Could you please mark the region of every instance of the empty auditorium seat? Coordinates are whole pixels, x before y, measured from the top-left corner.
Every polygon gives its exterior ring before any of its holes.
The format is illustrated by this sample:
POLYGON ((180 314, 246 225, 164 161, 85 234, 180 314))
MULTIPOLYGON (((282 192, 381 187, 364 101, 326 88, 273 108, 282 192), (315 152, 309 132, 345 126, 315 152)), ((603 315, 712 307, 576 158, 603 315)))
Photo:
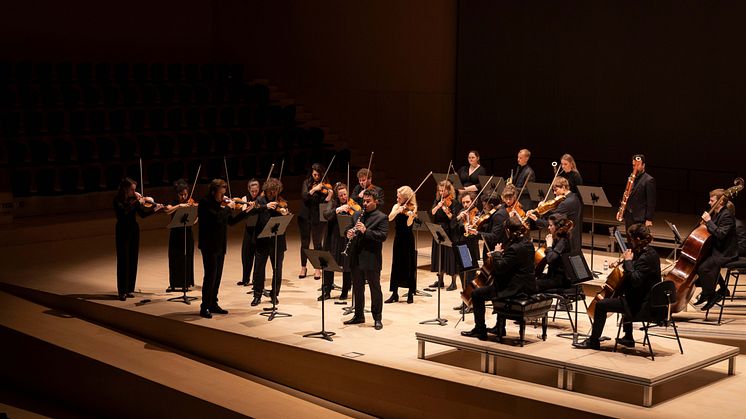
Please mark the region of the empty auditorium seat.
POLYGON ((84 192, 94 192, 106 187, 105 179, 103 179, 103 175, 100 164, 93 166, 87 166, 82 169, 82 186, 84 192))
POLYGON ((55 73, 57 81, 61 83, 68 83, 72 82, 73 78, 73 67, 72 63, 68 62, 61 62, 56 64, 55 73))
POLYGON ((100 62, 95 65, 95 78, 98 83, 108 82, 111 80, 111 64, 104 62, 100 62))
POLYGON ((155 82, 162 82, 165 78, 165 65, 162 63, 152 63, 150 66, 150 79, 155 82))
POLYGON ((173 83, 176 82, 180 82, 183 78, 182 69, 182 65, 178 63, 171 63, 167 65, 167 72, 168 80, 173 83))
POLYGON ((182 115, 182 108, 172 108, 167 111, 167 125, 169 130, 174 130, 174 131, 182 129, 183 120, 182 115))
POLYGON ((84 83, 86 84, 92 81, 93 75, 92 63, 80 63, 76 65, 76 80, 80 83, 84 83))
POLYGON ((106 128, 106 111, 98 109, 97 110, 93 110, 88 113, 89 123, 89 130, 92 132, 103 132, 106 128))
POLYGON ((110 111, 108 115, 109 121, 109 129, 113 132, 117 133, 120 132, 124 132, 127 128, 127 117, 125 109, 115 109, 110 111))
MULTIPOLYGON (((96 151, 94 143, 91 138, 85 137, 77 137, 73 140, 73 144, 75 148, 77 157, 77 161, 81 163, 87 163, 92 161, 97 158, 96 151)), ((110 157, 113 158, 113 149, 110 157)))
POLYGON ((220 112, 220 123, 221 127, 230 128, 234 127, 236 122, 235 113, 235 107, 223 107, 220 112))
POLYGON ((217 109, 213 107, 207 107, 209 108, 204 108, 202 113, 203 119, 203 127, 207 129, 212 129, 216 128, 217 124, 218 114, 217 109))
POLYGON ((135 81, 140 82, 144 82, 148 80, 148 68, 147 64, 143 63, 137 63, 132 66, 132 77, 135 81))

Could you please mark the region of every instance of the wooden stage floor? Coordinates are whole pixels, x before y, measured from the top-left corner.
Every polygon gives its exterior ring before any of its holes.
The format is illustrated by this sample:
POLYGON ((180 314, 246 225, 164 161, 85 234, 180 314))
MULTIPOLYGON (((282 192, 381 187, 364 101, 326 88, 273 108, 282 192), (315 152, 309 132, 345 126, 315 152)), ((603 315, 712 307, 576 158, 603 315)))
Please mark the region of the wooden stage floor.
MULTIPOLYGON (((539 366, 508 363, 502 366, 500 377, 479 372, 479 358, 468 353, 434 345, 428 347, 429 360, 418 360, 415 332, 436 333, 439 329, 453 334, 474 327, 470 314, 457 326, 460 315, 451 308, 460 303, 459 291, 442 292, 442 317, 449 319, 446 326, 419 325, 420 321, 434 318, 437 310, 435 297, 415 297, 414 305, 403 302, 383 305, 383 331, 374 331, 370 313, 364 325, 344 326, 343 306, 332 300, 326 302, 326 330, 336 332, 333 342, 302 337, 321 329, 320 318, 321 303, 316 301, 321 283, 312 278, 298 279, 299 259, 299 241, 295 227, 289 233, 289 250, 286 254, 279 309, 293 316, 270 321, 259 314, 267 305, 267 298, 259 307, 250 307, 249 289, 235 285, 241 274, 240 250, 241 228, 231 229, 220 294, 220 305, 230 311, 229 315, 203 319, 198 316, 198 301, 190 305, 166 300, 180 294, 164 292, 168 284, 167 231, 158 227, 163 221, 152 217, 142 222, 141 248, 136 298, 121 302, 115 299, 115 258, 113 234, 114 220, 98 221, 97 233, 90 236, 57 233, 47 238, 34 231, 34 239, 25 244, 13 244, 0 247, 1 281, 7 283, 195 326, 201 326, 265 341, 270 341, 355 361, 477 387, 484 390, 602 415, 617 417, 695 417, 715 413, 719 416, 739 416, 742 408, 736 403, 746 385, 743 373, 727 377, 727 363, 717 364, 691 374, 686 380, 673 380, 656 387, 652 408, 641 407, 639 386, 610 384, 592 377, 576 380, 573 392, 552 387, 553 375, 539 366), (107 221, 111 227, 104 233, 107 221)), ((700 331, 696 339, 705 340, 727 330, 735 342, 746 337, 746 317, 730 313, 732 320, 719 327, 681 321, 682 335, 687 335, 687 328, 700 331), (700 332, 707 328, 713 329, 712 333, 700 332)), ((548 342, 558 351, 575 353, 568 340, 555 336, 570 329, 566 319, 550 323, 548 342)), ((614 363, 631 357, 639 365, 654 364, 639 351, 612 353, 605 351, 601 354, 614 363)), ((384 298, 388 297, 392 236, 384 245, 384 269, 382 276, 384 298)), ((420 268, 418 283, 420 290, 435 280, 434 275, 420 268)), ((201 283, 201 258, 197 249, 195 268, 197 283, 201 283)), ((596 269, 612 256, 596 252, 596 269)), ((616 333, 615 321, 609 320, 605 334, 612 336, 616 333)), ((700 319, 700 314, 684 313, 685 318, 700 319)), ((517 326, 509 325, 508 334, 517 335, 517 326)), ((529 326, 526 336, 534 336, 539 332, 529 326)), ((582 320, 580 330, 588 330, 588 320, 582 320)), ((335 371, 331 371, 326 381, 333 380, 335 371)), ((190 295, 199 297, 199 286, 190 295)), ((403 410, 403 416, 412 416, 412 411, 403 410)), ((662 345, 653 337, 654 348, 662 345)), ((421 235, 419 247, 426 245, 421 235)), ((24 234, 21 228, 11 234, 24 234)), ((13 241, 25 243, 20 236, 13 241)), ((454 395, 442 394, 447 399, 454 395)))

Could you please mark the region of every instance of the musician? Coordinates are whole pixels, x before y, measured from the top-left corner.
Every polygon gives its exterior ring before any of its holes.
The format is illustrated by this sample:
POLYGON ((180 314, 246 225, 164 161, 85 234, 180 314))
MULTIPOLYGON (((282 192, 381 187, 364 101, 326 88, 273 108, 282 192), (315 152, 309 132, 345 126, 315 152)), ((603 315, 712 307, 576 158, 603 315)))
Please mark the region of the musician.
MULTIPOLYGON (((348 191, 347 186, 343 183, 337 183, 334 188, 334 197, 332 198, 331 205, 323 211, 323 215, 327 222, 327 232, 323 248, 328 251, 333 255, 335 260, 343 269, 342 277, 343 281, 342 290, 338 300, 346 300, 352 284, 352 278, 349 263, 349 258, 342 254, 346 244, 346 239, 340 236, 339 229, 338 215, 354 212, 348 201, 348 191)), ((323 271, 322 298, 326 299, 331 298, 331 291, 334 287, 334 277, 335 273, 332 271, 323 271)))
MULTIPOLYGON (((622 313, 625 318, 635 317, 646 304, 649 293, 652 287, 661 280, 660 258, 657 253, 650 245, 652 238, 649 228, 641 224, 633 224, 627 231, 627 237, 632 246, 623 255, 623 264, 624 274, 621 290, 622 296, 618 298, 605 298, 597 302, 594 315, 592 330, 590 337, 581 342, 572 344, 578 349, 600 349, 600 340, 607 317, 607 313, 622 313)), ((632 324, 626 320, 623 324, 624 337, 617 339, 618 344, 629 347, 634 347, 635 343, 632 332, 632 324)))
POLYGON ((577 187, 583 185, 583 181, 578 169, 575 161, 572 155, 568 154, 564 154, 561 158, 560 162, 561 166, 561 169, 558 175, 568 180, 571 192, 575 193, 582 204, 582 198, 577 187))
POLYGON ((146 203, 152 203, 152 198, 146 198, 136 192, 137 182, 127 176, 120 183, 118 192, 113 201, 113 206, 117 221, 115 228, 115 238, 117 258, 117 287, 119 300, 124 301, 128 298, 134 298, 134 292, 136 280, 138 262, 140 229, 136 218, 137 214, 142 218, 149 216, 161 209, 161 204, 153 204, 150 208, 146 208, 146 203))
MULTIPOLYGON (((440 225, 449 238, 453 238, 451 227, 451 220, 458 214, 459 204, 455 197, 455 192, 452 183, 448 180, 443 180, 437 185, 436 197, 431 210, 432 219, 433 223, 440 225)), ((439 245, 434 239, 432 243, 431 260, 431 272, 442 272, 447 275, 451 275, 451 283, 447 290, 454 290, 457 288, 456 283, 456 278, 457 272, 455 259, 455 255, 451 247, 443 246, 439 256, 439 245)), ((442 276, 439 276, 437 280, 429 287, 444 287, 444 281, 442 276)))
MULTIPOLYGON (((310 176, 304 180, 301 189, 302 207, 297 219, 301 237, 300 257, 301 263, 301 268, 298 277, 302 279, 307 276, 307 259, 304 249, 308 249, 312 238, 314 249, 318 250, 322 248, 322 242, 326 223, 320 220, 319 205, 330 201, 334 190, 325 186, 322 177, 327 168, 315 162, 312 167, 310 176)), ((321 270, 316 269, 313 278, 317 280, 321 278, 321 270)))
MULTIPOLYGON (((487 330, 485 320, 485 302, 489 300, 508 298, 521 293, 532 294, 536 292, 536 285, 534 273, 534 248, 530 241, 527 230, 518 217, 513 216, 506 221, 506 233, 508 240, 505 246, 497 244, 494 251, 490 253, 491 261, 484 264, 492 267, 488 274, 492 280, 491 285, 475 289, 472 294, 472 300, 475 326, 472 330, 460 332, 463 336, 476 337, 482 340, 487 340, 487 330)), ((501 336, 505 336, 505 324, 504 319, 498 319, 498 325, 490 330, 501 336)), ((484 271, 488 269, 483 266, 484 271)))
POLYGON ((570 247, 569 237, 573 228, 573 224, 564 214, 556 213, 549 216, 548 223, 548 227, 549 233, 546 237, 546 241, 545 258, 547 266, 547 273, 537 272, 537 288, 540 293, 551 289, 568 288, 572 285, 566 275, 562 258, 563 255, 570 253, 570 247))
POLYGON ((391 295, 384 303, 390 303, 397 302, 399 298, 398 288, 407 288, 407 303, 411 305, 417 288, 416 279, 416 271, 417 267, 416 258, 415 239, 412 226, 417 212, 417 201, 413 190, 408 186, 403 186, 397 189, 397 202, 393 207, 388 217, 389 221, 395 221, 395 237, 393 245, 390 284, 391 295))
POLYGON ((735 218, 735 207, 724 194, 724 189, 714 189, 709 194, 709 202, 713 216, 708 212, 704 212, 701 217, 713 239, 712 251, 709 257, 703 260, 698 268, 699 284, 702 288, 702 292, 695 305, 705 303, 701 310, 705 311, 711 309, 717 302, 730 294, 725 286, 725 282, 720 273, 725 264, 738 259, 738 241, 735 218), (721 287, 715 292, 716 283, 721 287))
MULTIPOLYGON (((273 268, 272 283, 275 288, 274 293, 270 290, 270 295, 275 301, 275 305, 279 302, 277 298, 280 292, 282 281, 282 274, 284 254, 287 249, 285 234, 276 236, 277 243, 275 248, 275 237, 256 238, 256 250, 253 280, 253 299, 250 306, 256 306, 261 303, 261 298, 264 292, 266 268, 268 258, 273 268)), ((282 188, 282 182, 276 178, 269 178, 262 187, 264 194, 257 199, 254 212, 257 216, 256 233, 260 234, 272 217, 288 215, 287 203, 280 195, 282 188)))
MULTIPOLYGON (((256 216, 254 215, 248 220, 244 230, 241 254, 242 264, 242 279, 236 283, 240 286, 249 286, 250 280, 255 257, 256 247, 256 234, 258 234, 256 227, 256 216)), ((247 195, 241 198, 245 202, 255 202, 260 195, 260 185, 259 181, 255 179, 250 179, 247 185, 247 195)))
POLYGON ((534 211, 528 211, 527 215, 531 220, 535 221, 536 225, 542 228, 548 227, 548 223, 547 219, 549 215, 557 213, 565 215, 574 225, 570 238, 571 252, 580 251, 582 248, 582 230, 580 227, 582 224, 581 213, 582 205, 576 194, 571 192, 569 188, 569 182, 564 178, 558 177, 555 181, 552 189, 556 197, 564 196, 564 200, 560 202, 556 209, 548 213, 542 218, 538 218, 534 211))
POLYGON ((353 281, 353 288, 355 304, 355 312, 353 318, 344 322, 345 325, 365 323, 364 313, 365 303, 365 282, 368 282, 371 293, 371 309, 376 330, 382 329, 382 295, 380 281, 380 274, 382 267, 382 244, 386 240, 388 231, 388 221, 386 217, 378 208, 378 198, 373 190, 366 189, 363 193, 362 210, 355 213, 353 217, 354 223, 354 228, 347 230, 347 240, 353 240, 348 251, 353 281))
POLYGON ((489 197, 483 198, 483 212, 487 213, 494 209, 495 211, 483 228, 481 235, 484 241, 482 256, 483 261, 487 259, 487 254, 499 243, 505 245, 507 241, 505 230, 505 223, 510 216, 507 210, 515 204, 517 196, 517 192, 514 185, 506 185, 499 198, 495 197, 489 197))
POLYGON ((372 184, 373 172, 366 168, 362 168, 357 172, 358 184, 353 189, 351 197, 357 204, 361 204, 363 197, 363 192, 366 190, 372 190, 378 197, 378 206, 381 207, 384 205, 384 193, 383 188, 372 184))
MULTIPOLYGON (((452 222, 451 227, 454 236, 452 242, 455 256, 458 252, 457 245, 466 245, 469 251, 472 261, 477 261, 479 257, 479 235, 469 224, 473 223, 479 210, 475 203, 472 207, 472 202, 476 199, 476 193, 472 192, 466 192, 460 195, 460 205, 462 209, 452 222), (472 209, 467 210, 471 205, 472 209)), ((462 289, 466 289, 466 284, 474 278, 474 271, 464 272, 464 266, 460 257, 456 259, 456 266, 457 274, 461 280, 462 289)), ((468 308, 462 302, 459 306, 455 306, 453 310, 460 310, 468 308)))
POLYGON ((225 201, 225 195, 227 183, 221 179, 214 179, 209 186, 209 193, 199 202, 198 211, 198 216, 201 225, 199 229, 199 245, 202 255, 204 273, 202 289, 202 301, 200 309, 200 317, 211 318, 213 314, 228 314, 227 310, 222 309, 218 304, 218 296, 225 256, 227 248, 227 226, 235 224, 246 218, 251 208, 247 207, 244 211, 234 213, 234 209, 241 208, 231 200, 225 201))
MULTIPOLYGON (((514 175, 511 180, 512 184, 520 191, 528 182, 535 182, 535 174, 532 168, 528 164, 531 154, 530 150, 522 149, 518 152, 517 159, 518 166, 514 175)), ((534 207, 534 204, 527 192, 521 195, 519 200, 524 210, 528 210, 534 207)))
POLYGON ((628 198, 624 214, 624 222, 626 228, 636 223, 642 223, 649 227, 653 225, 653 221, 656 203, 656 185, 655 180, 645 169, 645 156, 641 154, 636 154, 632 158, 633 171, 637 171, 632 190, 628 198))
MULTIPOLYGON (((169 272, 169 286, 165 292, 171 292, 177 290, 182 290, 185 286, 188 288, 194 286, 194 241, 193 237, 192 226, 176 228, 170 228, 168 250, 169 272)), ((172 220, 175 212, 180 208, 191 206, 196 204, 190 201, 188 184, 183 179, 179 179, 173 184, 178 198, 165 206, 166 213, 171 215, 172 220)))
POLYGON ((461 182, 464 187, 463 189, 459 189, 459 194, 466 192, 477 192, 481 187, 479 176, 486 176, 486 169, 480 165, 480 154, 475 150, 468 151, 468 165, 460 168, 457 173, 461 182))

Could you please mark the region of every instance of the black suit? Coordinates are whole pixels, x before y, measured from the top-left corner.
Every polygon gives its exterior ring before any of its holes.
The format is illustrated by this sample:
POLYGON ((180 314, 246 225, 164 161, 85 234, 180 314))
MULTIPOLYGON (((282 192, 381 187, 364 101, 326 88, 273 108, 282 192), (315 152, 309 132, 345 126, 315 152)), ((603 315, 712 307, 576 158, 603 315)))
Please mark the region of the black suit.
MULTIPOLYGON (((597 302, 590 340, 597 340, 601 337, 608 313, 615 312, 634 317, 638 314, 647 300, 651 288, 657 283, 661 281, 660 259, 656 251, 651 246, 647 246, 640 251, 635 253, 632 260, 624 260, 624 275, 622 287, 623 297, 604 299, 597 302)), ((625 336, 632 336, 632 323, 624 323, 625 336)))
POLYGON ((582 251, 582 217, 581 219, 582 204, 575 193, 569 192, 564 200, 558 205, 556 209, 548 213, 542 218, 537 219, 536 224, 543 228, 548 228, 548 217, 552 214, 556 213, 565 215, 574 225, 570 239, 570 250, 573 252, 582 251))
POLYGON ((656 188, 655 179, 645 171, 636 177, 629 197, 628 198, 624 216, 625 227, 629 228, 632 224, 639 223, 643 224, 647 221, 652 221, 654 216, 656 201, 656 188))
POLYGON ((198 215, 200 224, 199 233, 199 247, 202 254, 204 273, 202 289, 202 300, 201 309, 214 309, 218 304, 218 296, 227 244, 227 226, 236 224, 246 217, 247 213, 243 212, 236 214, 230 208, 224 207, 210 195, 201 200, 198 207, 198 215))
POLYGON ((701 262, 698 268, 699 282, 702 288, 703 297, 708 297, 715 292, 715 284, 720 281, 724 285, 724 281, 720 278, 720 269, 727 263, 738 258, 738 242, 735 217, 727 208, 723 208, 716 214, 712 215, 711 220, 706 223, 707 230, 712 236, 713 243, 711 255, 701 262))
MULTIPOLYGON (((527 164, 524 166, 518 166, 518 167, 513 178, 513 184, 519 193, 527 182, 535 182, 535 174, 532 168, 527 164)), ((525 188, 519 200, 524 210, 534 208, 534 203, 531 199, 527 189, 525 188)))
POLYGON ((505 231, 505 221, 510 217, 504 205, 500 205, 499 209, 495 212, 485 224, 484 230, 481 234, 484 241, 482 256, 483 261, 487 259, 487 253, 494 250, 495 246, 499 243, 504 244, 507 242, 507 237, 505 231))
MULTIPOLYGON (((371 190, 377 194, 378 198, 377 203, 378 201, 378 208, 382 208, 384 204, 384 191, 382 187, 374 185, 373 184, 371 190)), ((354 200, 358 205, 362 205, 362 198, 359 197, 360 192, 364 189, 358 184, 353 188, 350 198, 354 200)))
POLYGON ((366 229, 364 234, 357 233, 352 242, 348 251, 353 282, 353 291, 355 299, 355 318, 364 318, 365 296, 365 283, 367 279, 371 292, 371 309, 374 320, 382 320, 382 294, 380 282, 380 274, 382 267, 382 244, 386 240, 388 231, 388 218, 380 211, 376 209, 370 212, 357 212, 353 217, 353 226, 362 217, 366 229))
POLYGON ((485 329, 485 301, 499 298, 508 298, 522 293, 531 294, 536 293, 536 285, 534 269, 534 256, 535 250, 529 239, 525 236, 510 243, 502 254, 494 253, 492 257, 492 270, 490 275, 493 279, 493 285, 475 289, 472 294, 473 310, 476 328, 485 329))
MULTIPOLYGON (((284 259, 284 253, 287 248, 285 234, 276 237, 277 243, 277 255, 275 255, 275 241, 272 237, 256 238, 256 252, 253 279, 253 293, 254 297, 261 297, 264 289, 267 260, 269 259, 273 267, 273 274, 272 283, 276 284, 275 295, 279 295, 282 282, 282 270, 284 259)), ((279 211, 270 209, 266 206, 269 201, 265 196, 260 196, 257 200, 257 208, 251 212, 257 215, 256 235, 260 235, 272 216, 273 217, 282 215, 279 211)))

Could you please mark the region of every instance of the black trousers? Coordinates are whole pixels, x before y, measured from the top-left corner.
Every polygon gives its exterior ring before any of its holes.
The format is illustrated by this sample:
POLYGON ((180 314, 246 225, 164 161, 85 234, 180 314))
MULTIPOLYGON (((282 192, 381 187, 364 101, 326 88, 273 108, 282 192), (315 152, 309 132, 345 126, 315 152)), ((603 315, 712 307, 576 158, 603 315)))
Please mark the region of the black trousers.
POLYGON ((716 255, 712 255, 702 262, 698 268, 698 280, 699 284, 702 288, 703 297, 708 297, 715 292, 716 284, 720 284, 721 287, 725 285, 724 280, 720 274, 721 268, 727 263, 731 261, 731 259, 716 255))
POLYGON ((266 266, 269 258, 273 268, 272 285, 276 284, 275 295, 279 295, 282 282, 282 273, 284 257, 284 251, 278 250, 276 262, 275 257, 274 246, 267 248, 260 248, 256 250, 255 257, 255 263, 253 277, 253 292, 254 296, 261 296, 265 287, 266 266))
MULTIPOLYGON (((607 313, 621 313, 627 316, 627 310, 625 302, 622 298, 611 298, 609 299, 604 299, 597 302, 594 315, 592 331, 590 339, 597 340, 601 337, 607 318, 607 313)), ((624 322, 623 325, 625 336, 632 336, 632 323, 624 322)))
MULTIPOLYGON (((326 294, 330 293, 333 287, 334 281, 335 272, 327 271, 323 271, 323 293, 326 294)), ((347 295, 352 285, 352 276, 351 272, 343 272, 342 275, 343 282, 342 289, 342 294, 347 295)))
POLYGON ((117 258, 117 291, 119 295, 134 292, 136 280, 138 263, 139 249, 139 239, 140 233, 138 224, 121 224, 117 223, 115 230, 115 238, 117 258))
POLYGON ((225 254, 221 253, 203 252, 202 254, 204 273, 202 289, 202 300, 201 309, 212 309, 218 305, 218 294, 222 276, 225 254))
POLYGON ((491 301, 497 296, 497 292, 494 286, 475 288, 472 293, 472 302, 475 326, 477 329, 486 329, 486 322, 485 318, 486 306, 486 301, 491 301))
POLYGON ((372 270, 362 270, 353 266, 352 271, 353 290, 355 301, 355 318, 364 318, 365 300, 365 281, 367 280, 370 288, 371 296, 371 310, 374 320, 382 320, 383 298, 380 281, 380 271, 372 270))
POLYGON ((303 249, 309 249, 312 238, 313 241, 314 250, 322 249, 322 243, 325 232, 326 224, 321 222, 311 223, 308 219, 298 218, 298 223, 300 231, 301 239, 300 258, 301 256, 301 266, 304 267, 307 265, 307 258, 303 249))
POLYGON ((249 283, 251 278, 252 268, 253 269, 256 250, 256 245, 254 235, 256 234, 253 228, 245 228, 242 245, 241 255, 243 272, 242 275, 242 282, 249 283))

